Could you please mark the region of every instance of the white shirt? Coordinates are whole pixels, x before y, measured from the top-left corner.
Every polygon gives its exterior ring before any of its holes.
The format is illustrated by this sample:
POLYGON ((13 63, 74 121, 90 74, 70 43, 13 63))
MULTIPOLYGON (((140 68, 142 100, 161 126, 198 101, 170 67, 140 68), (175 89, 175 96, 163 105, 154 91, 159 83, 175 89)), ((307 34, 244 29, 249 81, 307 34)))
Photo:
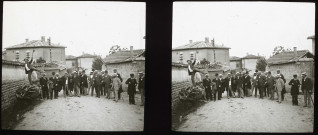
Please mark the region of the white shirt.
POLYGON ((190 72, 194 72, 193 71, 190 66, 189 64, 188 67, 188 68, 190 72))
POLYGON ((26 63, 25 66, 25 67, 27 70, 28 72, 30 70, 27 65, 26 63))
POLYGON ((66 84, 68 84, 68 79, 67 77, 65 85, 66 84))
POLYGON ((229 84, 231 87, 231 79, 230 77, 229 84))

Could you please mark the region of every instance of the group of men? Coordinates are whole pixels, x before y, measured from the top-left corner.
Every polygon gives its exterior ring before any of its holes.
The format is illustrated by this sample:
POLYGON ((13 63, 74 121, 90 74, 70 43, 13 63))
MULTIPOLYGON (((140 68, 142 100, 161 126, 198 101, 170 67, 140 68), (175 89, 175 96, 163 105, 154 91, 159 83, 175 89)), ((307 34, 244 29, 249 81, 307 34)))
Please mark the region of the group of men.
MULTIPOLYGON (((121 92, 123 92, 122 85, 122 79, 121 75, 117 71, 115 68, 112 75, 109 75, 107 70, 99 72, 98 70, 91 71, 89 76, 85 75, 85 70, 79 71, 74 71, 71 73, 66 73, 61 78, 58 73, 52 72, 52 77, 47 78, 45 73, 42 73, 42 77, 40 79, 40 84, 42 89, 42 93, 43 99, 47 98, 53 100, 53 96, 56 100, 58 98, 58 94, 62 89, 64 97, 70 96, 70 97, 74 96, 77 97, 89 95, 90 92, 92 97, 95 90, 96 97, 100 98, 100 96, 104 96, 108 99, 112 99, 112 92, 114 96, 114 102, 118 102, 119 99, 121 99, 121 92)), ((144 104, 144 76, 142 72, 139 72, 139 82, 138 88, 141 94, 141 99, 142 101, 141 106, 145 105, 144 104)), ((133 93, 130 89, 128 93, 130 98, 129 103, 131 104, 135 104, 134 97, 136 91, 135 89, 133 93)), ((135 77, 130 77, 133 78, 135 77)), ((137 81, 136 84, 137 86, 137 81)))
MULTIPOLYGON (((234 76, 232 73, 228 73, 227 77, 223 78, 223 75, 216 73, 213 80, 210 79, 208 73, 203 80, 203 86, 205 89, 206 96, 206 100, 212 100, 216 101, 216 99, 221 100, 223 91, 227 91, 227 98, 234 97, 242 98, 249 97, 253 95, 253 91, 255 91, 254 97, 257 97, 258 94, 260 99, 267 97, 271 100, 274 100, 275 95, 277 95, 277 102, 281 103, 284 99, 284 95, 286 91, 285 85, 286 81, 284 77, 280 72, 280 70, 277 70, 277 75, 274 77, 270 71, 265 72, 263 73, 256 70, 253 76, 250 78, 248 71, 237 72, 234 76)), ((301 84, 301 89, 304 94, 305 103, 304 107, 311 107, 310 103, 312 100, 311 96, 312 92, 313 86, 312 82, 305 72, 302 74, 302 78, 301 82, 297 79, 297 75, 294 75, 294 77, 289 83, 289 85, 292 85, 291 92, 293 105, 298 105, 298 101, 299 87, 301 84)))

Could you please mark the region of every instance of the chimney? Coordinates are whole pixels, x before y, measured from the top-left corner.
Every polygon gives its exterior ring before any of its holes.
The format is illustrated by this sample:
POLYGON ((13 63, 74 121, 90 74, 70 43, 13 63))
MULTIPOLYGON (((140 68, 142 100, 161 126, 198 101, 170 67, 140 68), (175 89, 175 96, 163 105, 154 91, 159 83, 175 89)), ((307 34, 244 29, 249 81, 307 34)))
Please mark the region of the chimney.
POLYGON ((132 61, 133 59, 133 46, 130 46, 130 57, 132 61))
POLYGON ((51 45, 51 41, 50 36, 47 40, 48 44, 51 45))
POLYGON ((189 43, 193 43, 193 41, 191 40, 189 40, 189 43))
POLYGON ((205 37, 205 43, 209 43, 209 37, 205 37))
POLYGON ((294 58, 298 57, 297 56, 297 47, 294 47, 294 58))
POLYGON ((29 42, 29 39, 25 39, 26 42, 29 42))
POLYGON ((41 42, 45 42, 45 36, 41 36, 41 42))
POLYGON ((215 46, 214 41, 214 37, 212 41, 211 39, 211 43, 214 48, 215 46))

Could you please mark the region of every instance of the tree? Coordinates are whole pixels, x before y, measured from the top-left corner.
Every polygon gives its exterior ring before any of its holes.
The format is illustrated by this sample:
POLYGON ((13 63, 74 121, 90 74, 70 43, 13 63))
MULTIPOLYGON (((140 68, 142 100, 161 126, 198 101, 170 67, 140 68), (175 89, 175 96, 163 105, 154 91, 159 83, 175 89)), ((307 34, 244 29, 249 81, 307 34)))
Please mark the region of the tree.
POLYGON ((285 52, 286 51, 283 46, 276 46, 273 51, 272 54, 275 55, 280 54, 278 53, 285 52))
POLYGON ((121 51, 121 49, 119 45, 113 45, 115 46, 111 46, 109 53, 110 54, 112 54, 116 52, 121 51))
POLYGON ((208 61, 204 58, 204 59, 200 61, 200 64, 205 65, 207 65, 211 63, 208 61))
POLYGON ((98 70, 102 70, 103 61, 101 57, 98 57, 94 58, 92 66, 92 69, 98 70))
POLYGON ((45 61, 41 56, 40 58, 36 59, 36 63, 46 63, 46 59, 45 61))
POLYGON ((260 58, 257 60, 256 69, 260 71, 265 71, 266 70, 267 62, 263 56, 262 58, 260 58))

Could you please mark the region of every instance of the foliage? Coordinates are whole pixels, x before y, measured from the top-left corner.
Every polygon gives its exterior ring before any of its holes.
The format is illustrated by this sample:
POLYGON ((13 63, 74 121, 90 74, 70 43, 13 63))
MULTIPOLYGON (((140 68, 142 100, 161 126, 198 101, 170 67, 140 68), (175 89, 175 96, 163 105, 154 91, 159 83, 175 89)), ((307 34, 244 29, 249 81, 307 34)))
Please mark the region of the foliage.
POLYGON ((36 63, 46 63, 46 59, 45 61, 41 56, 40 58, 36 59, 36 63))
POLYGON ((263 58, 261 58, 257 60, 256 69, 260 71, 265 71, 266 70, 267 62, 265 59, 266 58, 261 57, 263 58))
POLYGON ((98 70, 101 70, 102 69, 103 61, 101 57, 97 57, 93 60, 92 69, 98 70))
POLYGON ((113 45, 115 46, 111 46, 109 53, 109 54, 113 54, 114 53, 122 50, 119 45, 113 45))
POLYGON ((282 46, 276 46, 273 51, 272 54, 275 55, 280 54, 278 53, 285 52, 286 51, 284 47, 282 46))
POLYGON ((200 64, 205 65, 209 65, 211 63, 208 61, 204 58, 204 59, 200 61, 200 64))

